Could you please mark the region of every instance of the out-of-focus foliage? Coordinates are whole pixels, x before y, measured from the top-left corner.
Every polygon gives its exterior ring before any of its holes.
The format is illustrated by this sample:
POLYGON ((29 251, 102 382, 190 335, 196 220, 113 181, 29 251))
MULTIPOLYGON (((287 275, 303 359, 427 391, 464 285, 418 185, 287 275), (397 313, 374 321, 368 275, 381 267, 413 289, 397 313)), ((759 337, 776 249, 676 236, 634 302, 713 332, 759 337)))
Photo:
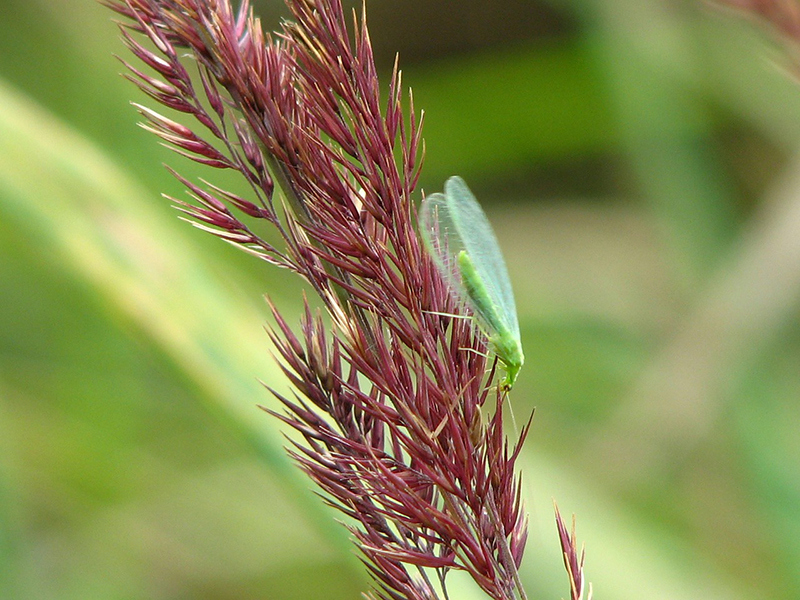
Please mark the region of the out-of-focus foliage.
MULTIPOLYGON (((567 595, 549 498, 578 515, 578 535, 587 541, 587 572, 599 598, 794 598, 800 580, 800 436, 800 162, 800 87, 781 69, 782 55, 753 26, 689 0, 579 0, 458 3, 367 1, 373 38, 387 73, 396 50, 418 106, 426 109, 426 190, 439 190, 448 174, 460 173, 486 206, 505 251, 518 301, 527 362, 512 394, 517 418, 538 407, 525 462, 533 529, 524 575, 533 597, 556 598, 567 595)), ((182 224, 158 193, 183 193, 159 165, 166 160, 189 175, 214 176, 172 156, 136 126, 129 99, 142 100, 110 55, 124 52, 106 10, 92 3, 2 0, 0 42, 0 598, 252 599, 357 598, 366 581, 342 530, 283 456, 281 431, 255 404, 273 402, 256 378, 282 386, 260 324, 268 317, 260 294, 271 294, 288 316, 299 309, 301 283, 182 224)), ((280 5, 263 2, 264 23, 277 24, 280 5)))

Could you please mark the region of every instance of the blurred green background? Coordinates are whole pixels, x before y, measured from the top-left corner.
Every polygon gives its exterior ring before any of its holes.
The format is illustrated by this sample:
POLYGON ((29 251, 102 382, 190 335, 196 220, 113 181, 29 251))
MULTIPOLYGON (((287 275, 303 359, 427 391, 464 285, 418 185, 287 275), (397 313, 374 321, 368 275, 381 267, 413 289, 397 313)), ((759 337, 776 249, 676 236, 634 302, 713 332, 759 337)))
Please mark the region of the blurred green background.
MULTIPOLYGON (((516 290, 527 360, 513 396, 517 418, 537 406, 535 425, 522 462, 531 516, 531 537, 522 575, 532 599, 567 597, 550 502, 578 515, 578 536, 587 543, 587 573, 600 599, 794 599, 800 584, 800 89, 785 72, 781 51, 750 23, 709 9, 702 0, 367 1, 376 54, 386 75, 396 50, 418 107, 426 110, 427 159, 422 185, 432 192, 452 173, 464 176, 489 212, 503 246, 516 290)), ((290 320, 298 316, 301 283, 182 223, 159 193, 183 194, 160 164, 167 161, 189 176, 229 181, 175 157, 139 128, 130 102, 144 97, 121 77, 113 53, 125 54, 108 11, 89 0, 0 0, 0 599, 355 599, 368 583, 345 532, 283 455, 281 430, 256 404, 276 405, 256 379, 283 388, 262 327, 268 316, 262 294, 269 293, 290 320)), ((283 5, 267 0, 255 3, 268 29, 276 27, 283 5)), ((469 584, 455 578, 459 599, 481 598, 469 584)))

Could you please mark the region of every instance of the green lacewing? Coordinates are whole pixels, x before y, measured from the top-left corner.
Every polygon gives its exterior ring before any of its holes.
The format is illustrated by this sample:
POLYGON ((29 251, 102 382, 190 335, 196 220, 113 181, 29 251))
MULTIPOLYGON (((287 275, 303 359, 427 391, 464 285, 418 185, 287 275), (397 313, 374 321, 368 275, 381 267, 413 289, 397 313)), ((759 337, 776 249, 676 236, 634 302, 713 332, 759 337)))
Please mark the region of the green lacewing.
POLYGON ((506 392, 513 386, 524 361, 515 302, 506 266, 496 237, 482 208, 462 178, 455 176, 446 181, 443 193, 435 193, 424 198, 419 216, 421 236, 438 269, 455 293, 467 302, 506 373, 502 386, 506 392))

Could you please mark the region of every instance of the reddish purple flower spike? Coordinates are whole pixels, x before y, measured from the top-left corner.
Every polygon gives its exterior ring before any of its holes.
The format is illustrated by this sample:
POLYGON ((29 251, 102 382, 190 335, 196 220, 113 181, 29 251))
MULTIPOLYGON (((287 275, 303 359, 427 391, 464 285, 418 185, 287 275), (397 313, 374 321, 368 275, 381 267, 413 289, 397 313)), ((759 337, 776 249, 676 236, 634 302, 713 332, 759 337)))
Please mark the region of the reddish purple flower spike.
POLYGON ((209 166, 239 171, 253 193, 249 200, 212 185, 199 186, 175 174, 189 191, 191 202, 174 201, 194 224, 273 264, 290 269, 309 281, 334 321, 331 328, 307 307, 298 335, 273 307, 275 326, 270 334, 296 393, 291 397, 278 396, 285 412, 270 412, 301 434, 289 453, 320 487, 329 502, 351 518, 350 527, 376 583, 373 598, 429 600, 446 597, 444 578, 450 569, 465 570, 492 599, 527 598, 518 577, 528 528, 514 465, 531 423, 526 424, 515 447, 509 447, 501 418, 506 397, 496 386, 493 366, 488 373, 484 338, 459 313, 459 309, 416 235, 414 201, 423 152, 421 128, 409 93, 405 117, 400 72, 396 66, 388 86, 388 102, 383 106, 366 21, 356 19, 351 34, 339 0, 288 0, 294 19, 273 37, 264 35, 246 0, 234 11, 227 0, 107 0, 106 5, 127 18, 123 26, 124 42, 155 76, 129 66, 129 76, 151 99, 197 120, 193 129, 140 106, 147 128, 182 155, 209 166), (275 227, 285 241, 281 249, 259 237, 249 223, 262 219, 275 227), (184 58, 188 53, 198 72, 192 76, 184 58), (276 188, 285 202, 275 203, 276 188))
POLYGON ((585 552, 583 548, 579 551, 577 545, 575 530, 575 518, 573 517, 571 530, 568 530, 564 522, 556 505, 555 512, 556 520, 562 551, 562 555, 569 578, 570 584, 570 600, 592 600, 592 587, 590 583, 588 586, 588 591, 586 591, 584 574, 583 570, 585 557, 585 552))

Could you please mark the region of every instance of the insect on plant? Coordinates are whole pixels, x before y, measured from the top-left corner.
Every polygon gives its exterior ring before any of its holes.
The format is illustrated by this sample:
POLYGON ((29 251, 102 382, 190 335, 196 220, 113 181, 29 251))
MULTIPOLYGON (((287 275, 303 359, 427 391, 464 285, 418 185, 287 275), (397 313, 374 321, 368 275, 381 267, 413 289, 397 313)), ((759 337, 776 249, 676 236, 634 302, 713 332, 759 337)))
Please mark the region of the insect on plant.
POLYGON ((515 302, 506 266, 497 239, 485 214, 477 200, 461 177, 453 176, 445 182, 444 193, 433 193, 423 200, 419 218, 421 236, 438 269, 456 295, 468 304, 507 375, 501 384, 502 391, 509 391, 513 386, 524 361, 515 302))

